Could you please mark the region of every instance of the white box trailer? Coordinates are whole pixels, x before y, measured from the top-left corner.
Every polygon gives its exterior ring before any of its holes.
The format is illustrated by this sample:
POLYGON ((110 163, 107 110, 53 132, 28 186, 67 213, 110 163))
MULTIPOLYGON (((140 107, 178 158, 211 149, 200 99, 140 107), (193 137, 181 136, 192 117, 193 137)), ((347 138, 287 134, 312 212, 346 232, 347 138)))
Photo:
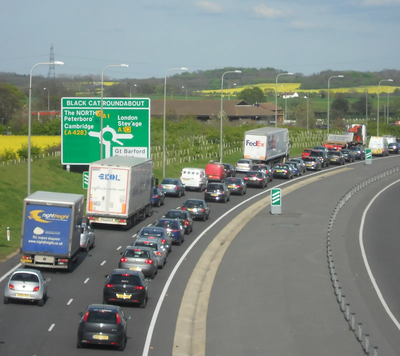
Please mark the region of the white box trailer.
POLYGON ((92 224, 100 224, 119 225, 128 228, 132 227, 138 220, 152 215, 153 159, 121 156, 113 156, 90 164, 89 169, 89 179, 87 203, 87 217, 92 224))
POLYGON ((289 133, 287 128, 262 127, 257 129, 246 131, 244 139, 244 158, 250 159, 257 162, 261 162, 267 164, 272 164, 284 161, 289 158, 289 133))

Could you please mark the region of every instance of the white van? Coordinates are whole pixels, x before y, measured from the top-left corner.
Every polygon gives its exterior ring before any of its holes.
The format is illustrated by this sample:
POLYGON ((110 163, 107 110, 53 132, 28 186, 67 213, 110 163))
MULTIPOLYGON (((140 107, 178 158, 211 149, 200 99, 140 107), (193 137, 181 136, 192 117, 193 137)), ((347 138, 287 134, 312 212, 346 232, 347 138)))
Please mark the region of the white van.
POLYGON ((371 150, 372 155, 376 155, 387 156, 389 155, 388 145, 385 137, 373 136, 370 139, 370 140, 368 148, 372 149, 371 150))
POLYGON ((208 183, 205 171, 205 169, 197 168, 183 168, 181 173, 180 178, 186 189, 193 189, 201 191, 203 191, 206 187, 208 183))

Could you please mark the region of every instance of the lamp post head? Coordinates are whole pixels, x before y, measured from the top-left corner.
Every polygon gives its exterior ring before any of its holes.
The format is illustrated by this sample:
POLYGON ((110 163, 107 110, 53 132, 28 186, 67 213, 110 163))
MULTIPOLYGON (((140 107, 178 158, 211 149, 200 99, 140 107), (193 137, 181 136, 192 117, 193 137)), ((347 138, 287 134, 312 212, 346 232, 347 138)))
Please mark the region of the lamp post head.
POLYGON ((129 67, 129 65, 127 64, 120 64, 120 67, 129 67))
POLYGON ((179 68, 184 71, 188 71, 188 68, 184 67, 179 68))
POLYGON ((289 72, 290 73, 286 73, 286 75, 293 75, 293 73, 289 72))
POLYGON ((389 79, 386 81, 393 82, 393 79, 389 79))
POLYGON ((338 75, 338 78, 343 78, 345 76, 341 75, 338 75))
POLYGON ((242 73, 242 71, 240 70, 236 70, 233 72, 238 73, 242 73))
POLYGON ((65 62, 59 61, 55 61, 51 63, 54 63, 52 64, 59 65, 65 65, 65 62))

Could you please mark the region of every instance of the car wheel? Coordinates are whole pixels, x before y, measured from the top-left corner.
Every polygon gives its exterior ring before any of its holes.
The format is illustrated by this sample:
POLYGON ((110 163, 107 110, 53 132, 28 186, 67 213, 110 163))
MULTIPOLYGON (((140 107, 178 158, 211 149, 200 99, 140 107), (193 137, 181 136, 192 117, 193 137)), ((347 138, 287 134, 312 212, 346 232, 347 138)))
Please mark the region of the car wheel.
POLYGON ((241 192, 241 196, 245 195, 244 194, 244 190, 242 188, 241 192))
POLYGON ((189 226, 186 230, 185 228, 185 234, 188 235, 189 235, 190 231, 189 226))
POLYGON ((182 244, 182 240, 181 238, 178 242, 178 246, 181 246, 182 244))
POLYGON ((182 193, 180 189, 178 193, 178 197, 179 199, 182 195, 182 193))
POLYGON ((79 341, 79 339, 77 339, 77 343, 76 346, 78 349, 82 348, 82 345, 79 341))
POLYGON ((5 305, 6 304, 9 304, 9 298, 8 297, 4 297, 3 301, 5 305))
POLYGON ((181 195, 185 196, 185 189, 183 189, 183 194, 181 195))
POLYGON ((207 218, 206 214, 205 213, 202 220, 205 222, 207 218))
POLYGON ((230 194, 228 197, 228 201, 230 201, 230 194))
POLYGON ((140 305, 140 308, 145 308, 147 304, 148 296, 146 295, 143 301, 140 305))
POLYGON ((87 246, 85 250, 85 252, 87 252, 88 253, 90 249, 90 245, 88 243, 87 246))
POLYGON ((160 207, 161 205, 161 201, 159 200, 158 199, 157 207, 160 207))
POLYGON ((119 346, 118 347, 118 351, 124 351, 126 346, 127 340, 126 334, 125 336, 124 334, 124 339, 122 344, 119 346))

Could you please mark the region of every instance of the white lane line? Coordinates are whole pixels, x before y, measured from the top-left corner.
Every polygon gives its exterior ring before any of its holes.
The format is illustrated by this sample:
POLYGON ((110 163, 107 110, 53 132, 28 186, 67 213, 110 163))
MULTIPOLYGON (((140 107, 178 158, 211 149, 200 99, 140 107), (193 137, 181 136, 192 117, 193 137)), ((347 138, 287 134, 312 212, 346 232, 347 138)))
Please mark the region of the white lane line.
POLYGON ((103 261, 101 264, 102 267, 106 262, 107 261, 103 261))
POLYGON ((67 303, 67 305, 70 305, 72 303, 73 299, 70 299, 67 303))
POLYGON ((147 227, 151 227, 152 225, 153 224, 148 224, 147 227))
POLYGON ((363 239, 363 234, 364 226, 366 218, 368 211, 376 199, 386 190, 395 184, 397 184, 400 180, 397 180, 386 187, 376 194, 367 206, 363 213, 359 231, 359 242, 362 255, 367 272, 377 294, 379 299, 385 310, 394 323, 396 327, 400 330, 400 324, 391 311, 384 298, 378 286, 369 264, 365 250, 363 239))
POLYGON ((55 324, 52 324, 48 330, 49 332, 52 331, 52 330, 55 326, 55 324))
POLYGON ((135 238, 137 235, 137 234, 135 234, 131 236, 133 237, 131 238, 135 238))
MULTIPOLYGON (((86 278, 86 281, 85 279, 84 284, 86 284, 90 279, 91 278, 86 278)), ((105 264, 105 261, 104 262, 105 264)))
POLYGON ((6 278, 14 271, 23 265, 20 263, 19 263, 0 278, 0 282, 1 282, 6 278))
POLYGON ((119 246, 116 250, 118 251, 119 250, 123 247, 121 246, 119 246))

